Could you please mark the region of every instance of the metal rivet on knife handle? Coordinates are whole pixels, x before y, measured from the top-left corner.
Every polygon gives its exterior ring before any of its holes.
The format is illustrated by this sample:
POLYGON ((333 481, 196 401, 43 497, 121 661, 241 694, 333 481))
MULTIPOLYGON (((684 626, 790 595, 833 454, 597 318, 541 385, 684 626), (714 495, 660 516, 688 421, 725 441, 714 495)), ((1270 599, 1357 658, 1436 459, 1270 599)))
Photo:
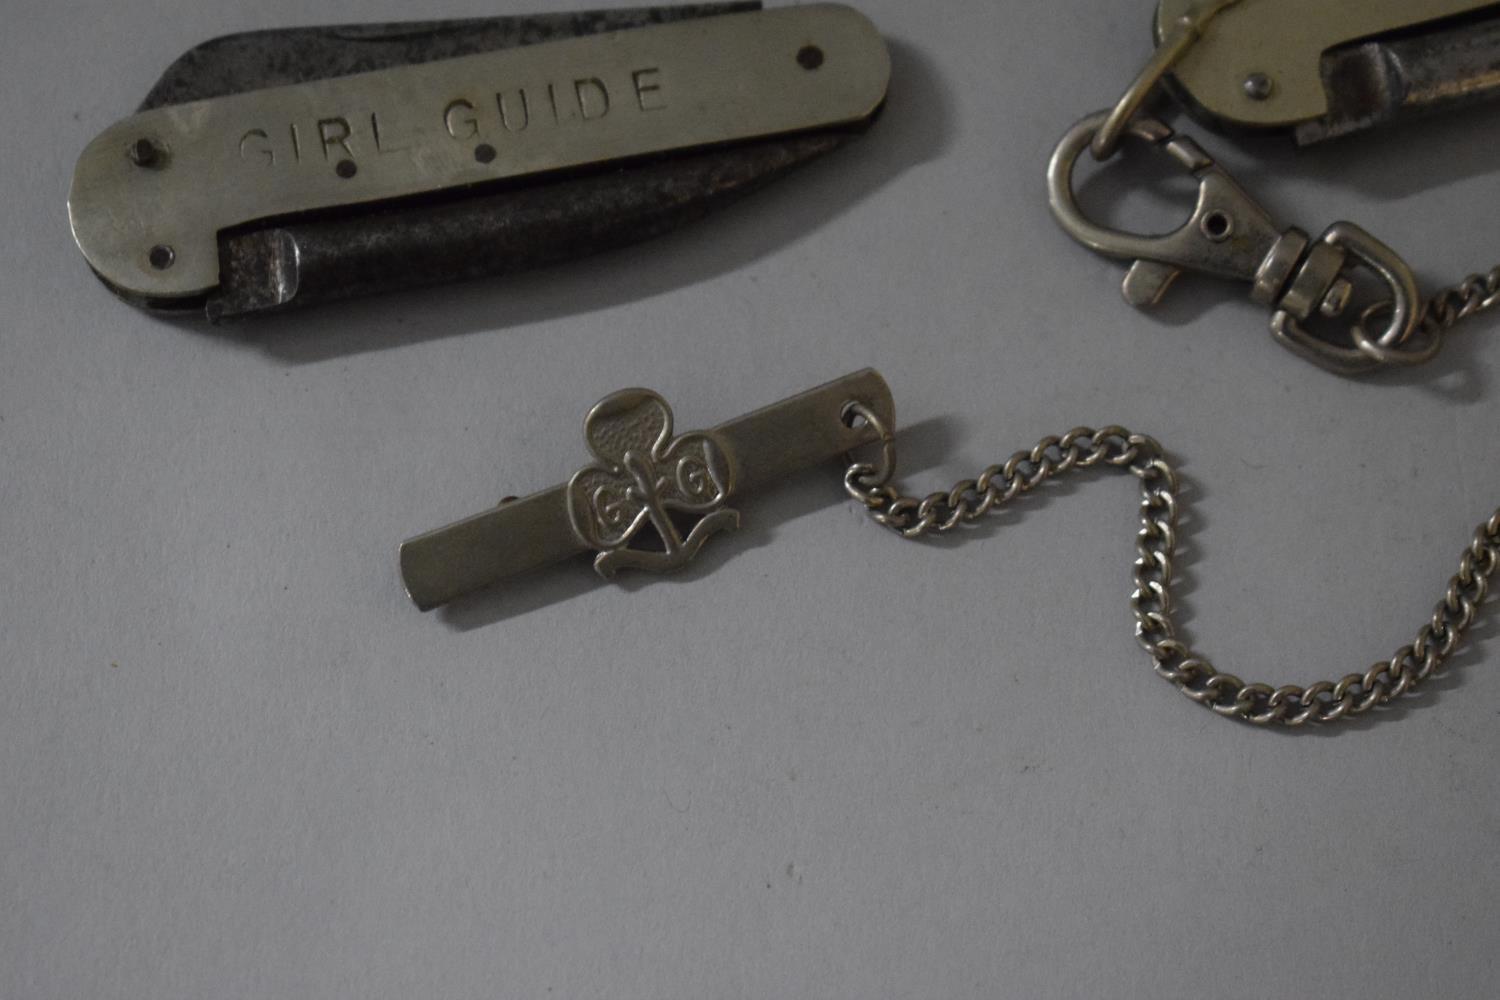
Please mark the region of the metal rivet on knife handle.
POLYGON ((1217 13, 1172 68, 1173 92, 1193 118, 1228 132, 1289 130, 1299 144, 1309 144, 1450 107, 1463 107, 1500 96, 1500 7, 1491 0, 1259 0, 1252 2, 1203 4, 1200 0, 1159 0, 1155 29, 1163 52, 1180 34, 1177 25, 1201 20, 1205 10, 1217 13))

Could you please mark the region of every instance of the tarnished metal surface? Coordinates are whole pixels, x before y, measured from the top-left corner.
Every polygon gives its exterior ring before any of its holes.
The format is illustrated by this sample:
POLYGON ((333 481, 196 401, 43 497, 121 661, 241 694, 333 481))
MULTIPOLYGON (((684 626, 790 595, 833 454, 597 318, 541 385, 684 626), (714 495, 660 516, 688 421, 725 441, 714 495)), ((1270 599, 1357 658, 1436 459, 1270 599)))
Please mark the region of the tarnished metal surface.
POLYGON ((1296 140, 1304 145, 1386 124, 1396 120, 1492 100, 1500 95, 1500 5, 1478 17, 1462 18, 1452 24, 1415 34, 1358 43, 1325 53, 1320 66, 1329 105, 1328 115, 1297 126, 1296 140))
POLYGON ((867 368, 700 433, 674 437, 670 408, 653 393, 635 389, 613 395, 589 414, 584 431, 597 460, 564 485, 559 485, 407 541, 400 548, 401 573, 410 597, 424 611, 509 578, 593 550, 601 553, 595 567, 606 576, 621 568, 676 570, 690 560, 707 535, 737 525, 738 518, 725 503, 802 469, 879 440, 882 428, 895 428, 894 400, 883 377, 867 368), (666 514, 670 511, 704 518, 684 537, 666 514), (654 527, 662 548, 634 546, 637 534, 648 522, 654 527), (849 420, 850 404, 857 404, 880 422, 849 420))
POLYGON ((210 319, 231 319, 262 311, 464 279, 505 274, 582 257, 645 240, 692 221, 775 180, 784 173, 839 146, 856 133, 845 130, 795 136, 645 162, 624 170, 608 170, 448 201, 389 206, 348 216, 252 227, 221 237, 221 286, 207 298, 210 319))
MULTIPOLYGON (((100 273, 116 293, 138 304, 164 309, 205 308, 213 320, 378 292, 527 269, 649 238, 700 216, 841 145, 869 125, 871 114, 841 123, 603 164, 318 210, 283 212, 225 227, 216 234, 218 283, 193 294, 169 294, 159 287, 129 287, 100 273)), ((187 103, 592 35, 759 10, 753 2, 455 21, 277 30, 227 36, 199 45, 179 58, 153 87, 141 109, 180 114, 187 103)), ((135 273, 153 279, 184 272, 183 247, 154 240, 137 254, 135 273)), ((151 178, 174 163, 174 150, 146 137, 124 147, 133 173, 151 178)), ((807 53, 798 49, 799 74, 827 79, 826 52, 818 47, 816 67, 799 66, 807 53)), ((477 141, 472 166, 488 162, 477 141)), ((884 45, 874 35, 882 62, 884 45)))
POLYGON ((1188 222, 1167 234, 1139 234, 1113 229, 1093 221, 1078 202, 1074 182, 1075 164, 1110 117, 1107 110, 1080 121, 1061 139, 1048 168, 1049 203, 1060 225, 1075 240, 1101 254, 1133 261, 1122 287, 1127 301, 1141 309, 1155 305, 1184 270, 1240 279, 1252 286, 1252 298, 1271 307, 1271 332, 1281 344, 1330 371, 1353 374, 1427 362, 1441 346, 1441 336, 1427 336, 1415 276, 1399 255, 1363 229, 1348 222, 1335 223, 1315 242, 1295 226, 1284 230, 1195 141, 1179 135, 1155 118, 1134 118, 1126 135, 1157 149, 1198 180, 1198 198, 1188 222), (1349 275, 1358 265, 1381 279, 1391 296, 1347 326, 1347 344, 1315 335, 1303 325, 1314 313, 1331 320, 1347 309, 1353 288, 1349 275), (1365 329, 1378 315, 1385 323, 1377 332, 1365 329))
POLYGON ((279 29, 232 34, 207 41, 187 51, 170 65, 139 107, 141 111, 251 91, 561 40, 729 13, 742 13, 762 9, 760 1, 741 2, 471 19, 279 29))
MULTIPOLYGON (((1358 94, 1344 91, 1350 81, 1329 77, 1324 55, 1357 43, 1409 39, 1446 28, 1446 19, 1466 17, 1465 26, 1500 16, 1500 4, 1487 0, 1241 0, 1222 11, 1172 71, 1173 92, 1202 119, 1219 127, 1290 130, 1330 117, 1347 117, 1340 104, 1365 104, 1358 94)), ((1471 61, 1460 39, 1438 47, 1403 48, 1406 57, 1427 60, 1426 67, 1408 75, 1446 81, 1473 91, 1477 74, 1459 64, 1440 65, 1431 59, 1471 61)), ((1173 26, 1201 0, 1161 0, 1155 21, 1158 39, 1170 38, 1173 26)), ((1394 107, 1405 103, 1404 96, 1385 102, 1394 107)), ((1414 98, 1419 104, 1439 95, 1414 98)), ((1397 51, 1386 46, 1384 58, 1397 51)), ((1317 137, 1311 130, 1303 138, 1317 137)))
POLYGON ((885 46, 869 21, 847 6, 813 5, 687 21, 529 46, 237 94, 141 113, 102 132, 80 156, 68 202, 76 241, 95 270, 114 286, 151 299, 204 295, 218 284, 217 233, 247 222, 456 190, 474 185, 863 121, 883 102, 891 64, 885 46), (122 154, 145 145, 152 162, 122 154))

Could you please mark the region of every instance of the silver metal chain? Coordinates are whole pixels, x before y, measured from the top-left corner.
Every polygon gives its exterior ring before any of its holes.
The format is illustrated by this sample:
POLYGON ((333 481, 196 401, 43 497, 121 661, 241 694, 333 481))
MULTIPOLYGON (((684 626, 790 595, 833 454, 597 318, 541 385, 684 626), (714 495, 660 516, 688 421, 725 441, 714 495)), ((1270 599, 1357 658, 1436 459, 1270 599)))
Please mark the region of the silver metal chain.
MULTIPOLYGON (((1485 274, 1471 274, 1462 281, 1439 291, 1425 302, 1417 328, 1419 337, 1428 342, 1440 342, 1444 335, 1462 321, 1500 305, 1500 264, 1485 274)), ((1377 311, 1390 308, 1388 304, 1382 303, 1366 311, 1361 320, 1361 327, 1377 311)))
MULTIPOLYGON (((1308 685, 1249 683, 1219 670, 1177 638, 1172 596, 1179 510, 1177 473, 1155 440, 1117 426, 1075 429, 1060 437, 1049 437, 953 487, 921 498, 904 495, 890 484, 895 468, 894 437, 878 416, 859 403, 851 403, 846 414, 870 423, 880 433, 881 453, 876 463, 851 462, 844 477, 847 493, 868 508, 874 520, 909 539, 949 532, 1068 472, 1102 466, 1128 470, 1142 483, 1141 528, 1137 538, 1132 601, 1137 639, 1151 657, 1157 673, 1174 684, 1184 695, 1221 715, 1260 725, 1296 726, 1358 716, 1412 692, 1452 656, 1488 595, 1490 580, 1500 569, 1500 508, 1477 529, 1439 603, 1412 642, 1366 671, 1308 685)), ((1495 303, 1499 270, 1477 285, 1466 284, 1437 297, 1433 322, 1451 322, 1495 303), (1460 305, 1454 298, 1470 288, 1487 288, 1479 306, 1460 305)))

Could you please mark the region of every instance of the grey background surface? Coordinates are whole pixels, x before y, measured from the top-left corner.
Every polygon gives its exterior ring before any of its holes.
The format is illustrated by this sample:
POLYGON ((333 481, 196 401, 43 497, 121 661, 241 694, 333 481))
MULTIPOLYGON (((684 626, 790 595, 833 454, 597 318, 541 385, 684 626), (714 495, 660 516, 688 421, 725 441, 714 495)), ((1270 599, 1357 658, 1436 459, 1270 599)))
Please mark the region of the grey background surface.
MULTIPOLYGON (((708 425, 867 364, 881 368, 896 392, 908 482, 924 491, 1079 423, 1125 422, 1165 441, 1189 477, 1185 595, 1192 635, 1226 670, 1279 684, 1360 670, 1411 638, 1500 489, 1494 445, 1499 348, 1492 329, 1457 338, 1437 366, 1411 375, 1346 382, 1278 349, 1241 287, 1192 279, 1155 318, 1133 313, 1118 297, 1120 268, 1069 243, 1046 212, 1041 171, 1066 124, 1113 99, 1147 54, 1147 3, 861 3, 892 40, 896 71, 887 116, 864 142, 706 223, 646 246, 530 276, 347 305, 226 331, 160 321, 123 306, 94 281, 70 242, 63 208, 73 160, 92 135, 130 110, 174 55, 211 35, 265 26, 525 11, 521 2, 11 3, 0 39, 0 130, 5 137, 0 296, 0 998, 787 996, 1489 997, 1498 977, 1500 642, 1488 621, 1448 678, 1372 723, 1292 737, 1219 721, 1157 681, 1133 639, 1127 597, 1137 489, 1127 476, 1070 483, 951 544, 911 545, 882 532, 841 497, 836 468, 746 501, 746 530, 715 542, 688 578, 613 589, 576 565, 437 615, 419 615, 402 595, 394 555, 401 538, 562 478, 585 458, 579 424, 592 401, 626 384, 661 389, 685 428, 708 425)), ((1282 220, 1316 230, 1338 217, 1360 221, 1402 249, 1430 286, 1497 260, 1494 111, 1309 151, 1203 137, 1282 220)))

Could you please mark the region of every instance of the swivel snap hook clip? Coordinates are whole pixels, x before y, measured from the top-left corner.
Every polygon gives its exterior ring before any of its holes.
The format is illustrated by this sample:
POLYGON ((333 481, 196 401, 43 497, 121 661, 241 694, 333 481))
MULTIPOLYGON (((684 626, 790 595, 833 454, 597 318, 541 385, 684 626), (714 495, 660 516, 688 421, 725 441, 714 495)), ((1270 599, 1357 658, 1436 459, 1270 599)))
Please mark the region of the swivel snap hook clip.
POLYGON ((1179 135, 1159 120, 1143 116, 1131 120, 1124 135, 1159 149, 1199 181, 1197 202, 1187 222, 1173 232, 1157 235, 1135 234, 1102 226, 1089 219, 1080 208, 1072 182, 1075 164, 1110 117, 1108 111, 1088 117, 1074 126, 1060 141, 1048 168, 1049 203, 1061 227, 1078 242, 1103 255, 1133 261, 1122 286, 1126 301, 1140 309, 1157 304, 1183 270, 1249 282, 1253 299, 1271 308, 1270 330, 1280 343, 1311 362, 1339 374, 1357 374, 1393 365, 1418 364, 1430 359, 1442 345, 1434 333, 1414 338, 1423 317, 1414 274, 1395 252, 1360 227, 1346 221, 1333 224, 1315 241, 1297 227, 1282 230, 1256 201, 1191 138, 1179 135), (1389 299, 1366 308, 1341 341, 1315 334, 1305 325, 1315 313, 1330 320, 1345 313, 1354 289, 1347 272, 1361 264, 1381 278, 1390 291, 1389 299), (1365 323, 1380 315, 1386 320, 1383 329, 1368 331, 1365 323))

